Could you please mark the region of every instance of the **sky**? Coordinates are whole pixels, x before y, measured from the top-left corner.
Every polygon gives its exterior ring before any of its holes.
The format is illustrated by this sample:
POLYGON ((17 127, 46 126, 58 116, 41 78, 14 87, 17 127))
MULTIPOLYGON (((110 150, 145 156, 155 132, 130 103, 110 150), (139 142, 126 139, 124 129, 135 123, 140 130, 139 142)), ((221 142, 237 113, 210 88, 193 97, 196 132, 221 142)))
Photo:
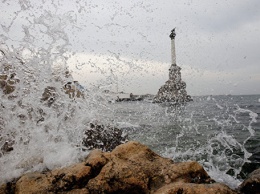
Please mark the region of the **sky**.
POLYGON ((20 54, 26 59, 32 57, 33 48, 48 50, 54 57, 57 63, 68 66, 75 80, 77 80, 87 89, 95 87, 117 91, 131 92, 135 94, 156 94, 159 89, 168 79, 168 70, 171 64, 171 44, 169 36, 171 29, 176 28, 176 36, 175 41, 177 64, 181 67, 182 80, 186 82, 188 94, 193 95, 260 94, 260 4, 260 0, 217 0, 166 0, 162 1, 152 0, 134 0, 130 1, 108 0, 80 0, 73 2, 66 0, 17 0, 11 1, 4 0, 0 1, 1 19, 0 33, 1 47, 24 47, 20 54))

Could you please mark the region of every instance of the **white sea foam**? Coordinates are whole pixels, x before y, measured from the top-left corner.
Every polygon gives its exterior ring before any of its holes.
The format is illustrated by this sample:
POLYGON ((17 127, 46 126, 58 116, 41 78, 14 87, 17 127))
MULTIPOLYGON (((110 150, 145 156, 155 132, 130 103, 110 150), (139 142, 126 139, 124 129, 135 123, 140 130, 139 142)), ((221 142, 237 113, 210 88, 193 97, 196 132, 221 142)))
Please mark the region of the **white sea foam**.
MULTIPOLYGON (((62 14, 52 14, 43 10, 39 13, 35 13, 33 17, 28 18, 30 22, 23 26, 24 32, 24 36, 18 41, 19 43, 12 46, 9 45, 7 40, 5 47, 1 47, 1 73, 10 76, 15 72, 15 79, 20 79, 15 85, 15 90, 12 94, 8 95, 3 94, 1 89, 0 124, 0 166, 0 184, 17 177, 26 172, 57 168, 69 165, 78 161, 85 157, 88 152, 83 152, 81 143, 87 123, 95 118, 104 107, 102 103, 95 101, 94 97, 95 93, 89 96, 88 100, 69 98, 63 89, 64 85, 68 82, 72 82, 73 78, 65 73, 67 69, 66 55, 67 51, 66 47, 70 45, 65 28, 76 23, 70 12, 62 14), (55 90, 51 99, 53 101, 49 106, 46 100, 42 100, 42 94, 47 87, 53 87, 55 90), (4 145, 8 142, 9 147, 14 148, 10 152, 3 149, 4 145), (33 38, 38 35, 37 39, 33 38)), ((6 30, 7 32, 12 31, 11 25, 6 30)), ((27 15, 27 7, 23 12, 27 15)), ((15 14, 18 18, 19 11, 15 14)), ((5 39, 10 41, 9 36, 5 39)), ((15 17, 13 22, 17 22, 15 17)))
POLYGON ((195 160, 202 164, 211 177, 217 181, 227 184, 232 188, 237 188, 241 181, 236 177, 241 171, 243 165, 247 162, 251 162, 247 159, 253 155, 246 150, 245 145, 250 138, 255 135, 252 125, 253 123, 257 122, 258 115, 252 111, 247 109, 243 109, 238 106, 234 106, 233 112, 230 108, 222 105, 219 112, 224 111, 224 115, 212 115, 212 117, 208 117, 208 121, 209 121, 213 127, 215 122, 215 128, 212 134, 206 128, 202 131, 201 124, 193 118, 195 113, 191 113, 192 122, 187 119, 182 120, 192 125, 187 129, 192 128, 196 131, 200 130, 200 134, 195 135, 194 139, 201 139, 199 136, 206 132, 207 137, 207 141, 201 141, 197 142, 190 139, 192 135, 191 130, 187 131, 185 126, 179 133, 173 141, 174 146, 166 149, 163 153, 164 156, 171 158, 175 161, 195 160), (232 130, 230 135, 225 129, 231 129, 235 131, 241 130, 244 134, 243 141, 239 140, 240 136, 237 140, 232 130), (241 113, 249 119, 247 125, 243 124, 238 120, 241 113), (189 141, 189 146, 185 146, 185 142, 189 141), (240 125, 240 129, 236 128, 240 125), (232 177, 229 173, 233 174, 232 177))
POLYGON ((216 167, 217 168, 210 168, 210 170, 208 170, 208 174, 209 174, 211 178, 218 182, 222 183, 227 184, 233 189, 235 189, 242 183, 241 180, 239 180, 235 178, 232 176, 231 176, 220 170, 216 167))
POLYGON ((136 129, 140 128, 140 125, 132 124, 128 122, 117 122, 117 126, 120 128, 136 128, 136 129))

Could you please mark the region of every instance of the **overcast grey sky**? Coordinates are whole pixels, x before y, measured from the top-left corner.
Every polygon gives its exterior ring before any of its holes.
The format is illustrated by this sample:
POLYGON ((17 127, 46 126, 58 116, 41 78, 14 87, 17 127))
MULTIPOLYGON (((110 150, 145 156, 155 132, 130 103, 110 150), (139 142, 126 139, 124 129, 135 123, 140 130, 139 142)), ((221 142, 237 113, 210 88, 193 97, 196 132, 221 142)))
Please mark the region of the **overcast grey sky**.
POLYGON ((39 0, 15 0, 13 1, 2 1, 0 5, 1 28, 0 26, 1 44, 16 45, 26 41, 30 47, 52 48, 49 52, 60 53, 62 48, 66 50, 67 61, 75 79, 79 80, 85 87, 89 88, 94 85, 103 88, 114 88, 117 84, 120 91, 131 92, 140 94, 149 93, 155 94, 168 78, 168 69, 171 64, 169 35, 172 28, 176 27, 176 45, 177 63, 182 69, 182 78, 187 84, 187 90, 190 95, 229 94, 260 94, 260 0, 217 0, 166 0, 162 1, 152 0, 134 0, 130 1, 108 0, 98 0, 92 1, 80 0, 73 2, 66 0, 61 1, 39 0), (55 37, 55 42, 51 37, 55 37))

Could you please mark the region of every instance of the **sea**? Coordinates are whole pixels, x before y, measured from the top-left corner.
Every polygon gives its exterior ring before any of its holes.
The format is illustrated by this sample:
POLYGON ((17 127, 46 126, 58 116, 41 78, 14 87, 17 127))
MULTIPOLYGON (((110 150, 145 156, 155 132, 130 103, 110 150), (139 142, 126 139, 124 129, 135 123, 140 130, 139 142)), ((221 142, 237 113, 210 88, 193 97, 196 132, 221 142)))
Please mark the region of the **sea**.
MULTIPOLYGON (((237 188, 250 172, 260 167, 260 95, 239 95, 199 96, 193 97, 193 101, 181 106, 174 106, 162 103, 153 103, 149 100, 133 102, 114 102, 106 101, 99 92, 90 93, 83 98, 69 98, 64 92, 60 92, 51 106, 34 97, 40 94, 36 91, 20 93, 23 97, 9 98, 5 97, 1 98, 1 123, 0 148, 7 142, 13 145, 11 152, 4 152, 1 148, 0 163, 0 182, 2 183, 13 180, 25 172, 42 171, 48 169, 60 168, 80 161, 90 153, 83 148, 82 141, 84 131, 90 122, 97 122, 101 124, 114 126, 122 130, 124 135, 127 135, 129 140, 134 140, 146 145, 161 156, 171 159, 176 162, 196 160, 201 164, 212 178, 219 182, 227 184, 232 188, 237 188)), ((55 81, 51 86, 55 86, 55 81)))
POLYGON ((116 104, 116 117, 119 118, 118 127, 125 129, 128 133, 130 138, 143 143, 162 156, 173 159, 175 162, 194 160, 202 164, 211 177, 220 182, 227 183, 231 188, 236 188, 247 175, 254 170, 260 167, 260 121, 259 117, 260 111, 260 95, 221 95, 217 96, 201 96, 193 97, 194 102, 190 102, 183 106, 170 106, 167 104, 153 104, 145 102, 133 102, 116 104))

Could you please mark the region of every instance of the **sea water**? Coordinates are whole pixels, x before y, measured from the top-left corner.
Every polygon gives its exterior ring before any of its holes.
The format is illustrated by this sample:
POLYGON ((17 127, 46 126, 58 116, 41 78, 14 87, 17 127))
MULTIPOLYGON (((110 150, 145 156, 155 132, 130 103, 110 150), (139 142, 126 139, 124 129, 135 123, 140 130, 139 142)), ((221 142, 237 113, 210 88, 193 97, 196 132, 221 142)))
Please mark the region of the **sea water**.
POLYGON ((210 96, 194 97, 194 101, 182 107, 172 107, 161 104, 152 104, 145 102, 135 102, 115 104, 115 111, 118 122, 118 126, 126 130, 129 134, 130 138, 141 142, 147 145, 161 155, 172 159, 175 161, 182 161, 195 160, 202 164, 212 178, 217 181, 226 183, 233 188, 237 187, 249 172, 259 167, 260 163, 259 146, 260 134, 259 130, 260 126, 259 114, 260 110, 259 95, 235 96, 210 96))
POLYGON ((1 8, 11 16, 1 24, 0 67, 0 73, 17 80, 14 92, 6 94, 0 89, 0 97, 0 183, 11 181, 27 172, 40 171, 63 167, 79 161, 88 155, 82 144, 84 133, 90 122, 95 121, 103 124, 116 126, 128 134, 129 139, 138 141, 148 146, 161 155, 177 161, 195 160, 201 163, 210 175, 219 182, 224 182, 235 188, 242 180, 245 174, 259 165, 259 124, 260 95, 244 96, 214 96, 194 97, 194 101, 182 107, 173 107, 166 104, 154 104, 146 101, 136 102, 109 103, 104 97, 102 90, 96 89, 85 91, 85 98, 70 98, 64 91, 65 84, 74 80, 68 73, 68 59, 74 55, 71 46, 73 38, 70 37, 74 30, 81 30, 77 25, 81 21, 74 12, 84 8, 77 3, 72 3, 64 8, 62 3, 58 4, 42 1, 39 5, 38 1, 2 1, 1 8), (50 104, 42 100, 42 95, 47 87, 55 88, 50 104), (2 148, 6 145, 12 147, 10 152, 2 148), (243 167, 252 163, 249 170, 243 167))

